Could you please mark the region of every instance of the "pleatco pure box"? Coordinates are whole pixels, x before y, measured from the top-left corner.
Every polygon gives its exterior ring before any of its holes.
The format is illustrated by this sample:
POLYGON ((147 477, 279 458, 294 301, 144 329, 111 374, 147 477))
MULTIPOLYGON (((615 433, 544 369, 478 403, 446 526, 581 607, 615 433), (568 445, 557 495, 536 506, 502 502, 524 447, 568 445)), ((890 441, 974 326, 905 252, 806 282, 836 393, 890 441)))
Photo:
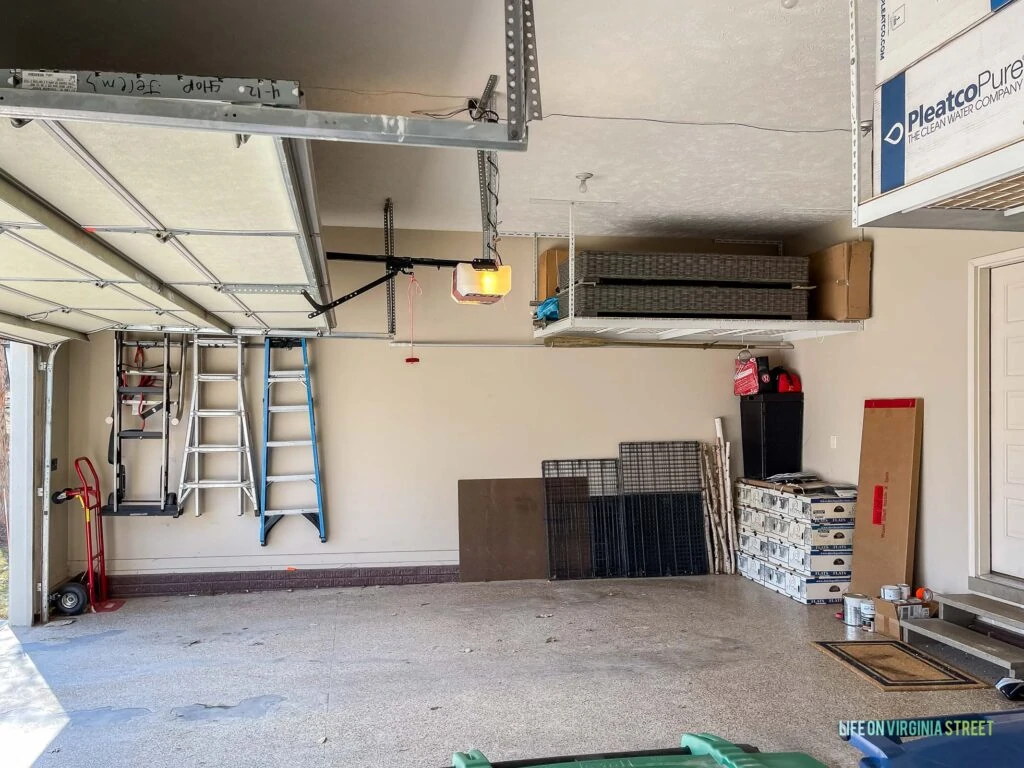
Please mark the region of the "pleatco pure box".
POLYGON ((1024 0, 1014 0, 926 57, 889 79, 875 91, 873 139, 874 143, 874 194, 883 194, 1024 138, 1024 8, 1024 0))
POLYGON ((1012 0, 879 0, 876 32, 876 52, 875 84, 880 85, 995 11, 1009 4, 1012 0))

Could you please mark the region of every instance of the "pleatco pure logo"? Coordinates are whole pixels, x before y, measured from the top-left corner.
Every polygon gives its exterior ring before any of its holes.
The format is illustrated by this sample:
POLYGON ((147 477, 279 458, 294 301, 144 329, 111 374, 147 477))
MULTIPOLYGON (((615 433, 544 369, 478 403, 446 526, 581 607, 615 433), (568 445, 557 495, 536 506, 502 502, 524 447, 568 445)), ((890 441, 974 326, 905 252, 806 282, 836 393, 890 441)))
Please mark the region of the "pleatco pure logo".
POLYGON ((1020 56, 996 71, 989 69, 982 70, 972 82, 956 90, 949 90, 944 98, 926 106, 922 104, 907 112, 905 116, 890 125, 883 139, 888 144, 899 145, 905 138, 909 144, 937 132, 967 117, 980 112, 1006 98, 1019 92, 1024 86, 1024 56, 1020 56))

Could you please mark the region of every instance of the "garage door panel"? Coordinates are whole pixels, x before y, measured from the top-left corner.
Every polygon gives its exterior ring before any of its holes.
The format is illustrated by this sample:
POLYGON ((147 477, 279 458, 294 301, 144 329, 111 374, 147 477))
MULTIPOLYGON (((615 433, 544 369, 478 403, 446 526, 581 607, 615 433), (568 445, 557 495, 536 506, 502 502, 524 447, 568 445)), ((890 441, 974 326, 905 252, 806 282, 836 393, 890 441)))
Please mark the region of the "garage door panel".
MULTIPOLYGON (((54 303, 34 297, 20 295, 7 290, 0 289, 0 311, 23 317, 49 311, 54 309, 54 303)), ((17 290, 26 290, 23 283, 19 283, 15 286, 9 286, 17 290)))
MULTIPOLYGON (((258 313, 257 316, 273 329, 286 329, 307 330, 323 328, 323 318, 311 319, 307 318, 305 313, 289 313, 258 313)), ((231 323, 233 327, 239 328, 264 330, 263 326, 256 320, 240 312, 219 312, 218 316, 231 323)))
POLYGON ((240 295, 241 299, 254 311, 295 312, 310 312, 311 308, 307 301, 299 294, 266 294, 254 293, 240 295))
POLYGON ((168 282, 191 282, 202 281, 206 279, 202 272, 189 263, 175 248, 168 243, 159 241, 154 235, 146 233, 101 233, 100 237, 132 261, 161 280, 168 282))
POLYGON ((230 133, 176 130, 139 126, 82 123, 72 126, 73 133, 113 176, 135 196, 168 228, 195 228, 258 231, 277 230, 295 231, 296 227, 274 141, 271 137, 253 136, 241 147, 235 147, 235 137, 230 133))
MULTIPOLYGON (((239 311, 239 307, 228 295, 209 286, 183 285, 176 285, 174 288, 209 311, 218 313, 225 312, 239 311)), ((248 297, 242 296, 243 302, 248 297)))
POLYGON ((18 235, 49 252, 75 265, 104 280, 124 280, 129 279, 120 271, 110 266, 73 245, 63 238, 48 230, 20 230, 18 235))
POLYGON ((260 318, 272 328, 289 329, 307 329, 322 328, 324 323, 323 317, 311 319, 307 317, 308 312, 270 312, 266 313, 257 313, 260 318))
POLYGON ((34 223, 32 219, 13 207, 0 200, 0 223, 15 224, 29 224, 34 223))
POLYGON ((119 198, 87 168, 50 136, 37 120, 19 128, 14 128, 9 121, 0 121, 0 167, 23 185, 81 225, 144 225, 135 212, 119 198))
POLYGON ((82 279, 81 273, 39 253, 30 246, 21 243, 9 235, 0 236, 0 280, 22 278, 34 278, 76 280, 82 279))
POLYGON ((102 287, 89 283, 78 283, 74 284, 26 281, 18 284, 19 289, 39 298, 59 304, 87 310, 94 309, 133 309, 145 307, 143 303, 111 286, 102 287))
POLYGON ((43 344, 51 344, 65 341, 67 337, 44 333, 14 325, 0 322, 0 338, 10 338, 43 344))
POLYGON ((222 283, 307 284, 307 278, 301 262, 299 249, 295 237, 274 236, 258 237, 253 236, 185 235, 180 239, 197 258, 213 272, 222 283))

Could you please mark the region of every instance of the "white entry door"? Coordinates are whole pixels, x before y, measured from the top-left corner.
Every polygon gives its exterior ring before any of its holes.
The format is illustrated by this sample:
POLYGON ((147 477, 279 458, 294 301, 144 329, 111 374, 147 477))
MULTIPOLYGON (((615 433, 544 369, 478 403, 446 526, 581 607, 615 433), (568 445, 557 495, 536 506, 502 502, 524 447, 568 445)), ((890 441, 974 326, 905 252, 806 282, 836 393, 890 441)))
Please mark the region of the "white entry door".
POLYGON ((991 272, 990 330, 991 390, 991 572, 1024 579, 1024 263, 994 268, 991 272))

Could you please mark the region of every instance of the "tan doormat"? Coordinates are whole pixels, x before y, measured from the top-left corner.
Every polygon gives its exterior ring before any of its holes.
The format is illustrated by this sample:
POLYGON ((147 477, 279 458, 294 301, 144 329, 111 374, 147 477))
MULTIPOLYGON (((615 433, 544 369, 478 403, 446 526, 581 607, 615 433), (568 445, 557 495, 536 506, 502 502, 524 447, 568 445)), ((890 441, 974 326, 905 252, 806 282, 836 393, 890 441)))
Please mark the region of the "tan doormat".
POLYGON ((819 641, 812 644, 821 650, 839 660, 859 674, 886 691, 922 691, 974 689, 991 687, 985 683, 900 641, 892 640, 869 640, 865 641, 819 641))

